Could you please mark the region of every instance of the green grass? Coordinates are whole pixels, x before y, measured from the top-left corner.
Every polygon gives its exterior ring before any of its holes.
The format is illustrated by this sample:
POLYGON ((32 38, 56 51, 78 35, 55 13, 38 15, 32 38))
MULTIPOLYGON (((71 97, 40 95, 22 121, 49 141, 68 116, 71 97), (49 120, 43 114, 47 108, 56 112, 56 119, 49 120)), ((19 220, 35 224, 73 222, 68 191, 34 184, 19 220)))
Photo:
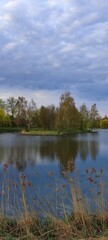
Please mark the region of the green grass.
POLYGON ((83 132, 84 131, 77 131, 70 129, 69 130, 63 129, 62 131, 56 130, 47 130, 39 128, 35 129, 37 128, 31 128, 31 129, 27 131, 28 130, 24 129, 21 131, 21 134, 25 135, 29 135, 44 136, 73 136, 80 133, 92 133, 92 132, 91 130, 87 130, 83 132))
POLYGON ((91 131, 79 132, 78 131, 66 130, 65 129, 61 131, 55 130, 46 130, 38 128, 32 128, 28 131, 27 132, 26 127, 0 127, 0 133, 17 133, 17 132, 22 134, 25 135, 29 135, 44 136, 64 136, 68 135, 69 136, 74 135, 78 133, 91 133, 91 131))
POLYGON ((22 128, 12 127, 0 127, 0 133, 10 133, 21 132, 22 130, 22 128))
POLYGON ((21 133, 25 135, 34 135, 41 136, 39 135, 46 136, 58 136, 58 132, 57 131, 47 130, 29 130, 31 131, 22 130, 22 132, 21 133))
POLYGON ((29 135, 44 136, 64 136, 69 135, 67 136, 72 135, 73 135, 77 133, 78 132, 66 131, 62 131, 60 132, 56 130, 50 130, 36 129, 31 129, 28 131, 26 131, 25 129, 21 131, 21 134, 25 135, 29 135))

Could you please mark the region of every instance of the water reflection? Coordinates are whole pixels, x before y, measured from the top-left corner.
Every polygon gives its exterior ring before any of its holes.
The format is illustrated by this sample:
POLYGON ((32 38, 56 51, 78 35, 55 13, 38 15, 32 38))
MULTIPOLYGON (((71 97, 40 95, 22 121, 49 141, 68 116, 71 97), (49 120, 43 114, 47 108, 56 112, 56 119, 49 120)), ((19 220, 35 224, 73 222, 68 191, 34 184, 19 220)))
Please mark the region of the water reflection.
POLYGON ((88 155, 89 155, 89 142, 84 140, 82 141, 80 141, 79 144, 79 153, 80 157, 84 162, 86 160, 88 155))
POLYGON ((78 149, 80 156, 81 160, 85 161, 87 159, 88 155, 92 158, 90 159, 96 160, 97 155, 99 151, 99 142, 95 139, 94 139, 90 141, 87 141, 83 140, 85 141, 80 141, 79 144, 79 151, 78 149))
MULTIPOLYGON (((75 174, 79 173, 79 176, 78 176, 81 189, 84 194, 88 195, 90 201, 92 202, 91 189, 97 193, 99 192, 98 188, 101 178, 104 178, 106 186, 108 185, 107 176, 108 163, 107 159, 108 153, 108 131, 101 131, 96 135, 89 134, 83 135, 79 135, 75 137, 50 137, 23 136, 16 134, 0 134, 0 178, 1 182, 0 187, 0 193, 8 194, 8 191, 5 189, 7 185, 11 190, 9 194, 11 202, 11 206, 17 206, 17 200, 20 201, 21 195, 21 180, 24 179, 23 184, 25 188, 25 195, 27 200, 27 204, 33 205, 32 202, 34 202, 34 208, 39 208, 37 199, 41 197, 42 202, 47 198, 50 203, 55 204, 61 196, 61 191, 62 193, 63 199, 66 204, 67 205, 72 203, 71 195, 69 185, 70 178, 74 183, 77 179, 75 174), (7 164, 8 166, 6 171, 4 171, 4 164, 7 164), (2 182, 5 187, 3 193, 2 188, 2 182), (13 197, 16 192, 16 199, 13 197), (102 168, 103 176, 100 171, 102 168)), ((2 195, 5 199, 7 205, 7 195, 2 195)), ((2 196, 0 194, 0 202, 2 196)))
POLYGON ((41 164, 45 162, 58 162, 59 167, 61 172, 64 170, 67 171, 69 166, 68 167, 68 162, 71 162, 71 167, 72 165, 71 171, 73 171, 75 164, 76 159, 80 159, 84 161, 85 161, 89 158, 96 160, 97 155, 99 151, 99 141, 98 137, 87 135, 89 136, 83 137, 85 136, 71 137, 49 137, 23 136, 16 134, 1 134, 0 137, 0 162, 5 162, 9 164, 9 165, 13 165, 17 168, 19 172, 24 170, 28 165, 31 166, 38 164, 41 164))
POLYGON ((90 150, 91 158, 94 160, 96 160, 97 155, 99 151, 99 143, 97 141, 93 140, 90 142, 90 150))

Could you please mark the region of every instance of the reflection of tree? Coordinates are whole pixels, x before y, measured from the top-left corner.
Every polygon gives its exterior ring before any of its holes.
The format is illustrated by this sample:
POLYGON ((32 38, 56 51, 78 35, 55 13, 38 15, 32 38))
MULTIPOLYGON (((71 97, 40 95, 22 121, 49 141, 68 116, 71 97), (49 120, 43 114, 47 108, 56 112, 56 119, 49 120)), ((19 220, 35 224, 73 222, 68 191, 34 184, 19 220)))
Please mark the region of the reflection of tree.
POLYGON ((47 141, 42 141, 40 145, 40 153, 41 159, 48 158, 46 159, 50 161, 54 160, 53 161, 57 158, 60 164, 61 171, 63 170, 67 170, 68 166, 68 162, 71 161, 74 163, 75 160, 78 152, 78 145, 77 141, 73 138, 67 137, 58 137, 51 141, 45 140, 47 141))
POLYGON ((14 164, 16 168, 17 168, 20 173, 20 171, 24 171, 25 167, 26 169, 27 162, 26 164, 25 153, 25 149, 24 147, 20 145, 21 146, 14 147, 16 146, 11 146, 9 158, 8 163, 10 164, 14 164))
POLYGON ((97 142, 94 138, 91 142, 90 140, 90 152, 92 159, 96 160, 96 157, 99 150, 99 145, 98 140, 97 142))
POLYGON ((80 141, 79 144, 79 152, 81 159, 85 161, 89 153, 89 145, 87 140, 85 141, 80 141))
POLYGON ((20 137, 21 138, 16 137, 18 138, 14 139, 15 140, 13 144, 12 145, 11 143, 10 150, 8 158, 8 164, 12 164, 16 166, 19 171, 24 171, 25 167, 26 169, 27 163, 30 163, 32 165, 35 163, 36 159, 35 157, 37 152, 37 147, 34 147, 34 145, 32 141, 29 141, 28 143, 27 139, 24 139, 20 137))
POLYGON ((42 161, 43 160, 46 158, 48 159, 46 160, 53 161, 55 160, 55 153, 56 145, 56 141, 51 140, 53 141, 48 141, 48 137, 45 141, 41 141, 39 148, 39 153, 42 161))
MULTIPOLYGON (((77 157, 78 151, 78 145, 77 141, 73 138, 70 138, 66 137, 68 138, 63 139, 65 138, 62 138, 58 141, 56 151, 56 155, 59 160, 60 166, 61 171, 65 170, 66 172, 68 169, 68 163, 71 162, 72 162, 71 166, 74 165, 76 157, 77 157)), ((72 167, 71 171, 73 169, 72 167)))
POLYGON ((26 161, 22 161, 20 158, 17 162, 16 160, 16 164, 15 162, 17 168, 19 172, 23 172, 25 169, 27 165, 27 162, 26 161))
POLYGON ((4 159, 5 151, 4 149, 1 145, 0 147, 0 162, 2 162, 3 157, 4 159))
POLYGON ((85 161, 86 160, 88 155, 90 154, 92 159, 94 159, 95 161, 98 152, 99 150, 99 144, 97 140, 96 139, 88 140, 87 142, 87 138, 86 140, 82 141, 79 142, 79 152, 81 159, 85 161))
POLYGON ((12 164, 17 167, 18 171, 24 171, 28 163, 32 165, 36 163, 36 161, 42 161, 46 160, 50 162, 57 160, 59 164, 60 170, 60 172, 65 171, 73 171, 75 164, 75 160, 78 154, 82 160, 86 160, 88 155, 91 154, 92 159, 95 159, 99 149, 98 143, 96 139, 92 139, 86 138, 86 140, 78 139, 67 136, 63 137, 57 136, 59 137, 28 137, 24 137, 19 135, 15 135, 12 139, 7 140, 8 143, 5 147, 5 140, 3 146, 0 146, 0 157, 1 161, 4 161, 8 163, 6 164, 12 164))

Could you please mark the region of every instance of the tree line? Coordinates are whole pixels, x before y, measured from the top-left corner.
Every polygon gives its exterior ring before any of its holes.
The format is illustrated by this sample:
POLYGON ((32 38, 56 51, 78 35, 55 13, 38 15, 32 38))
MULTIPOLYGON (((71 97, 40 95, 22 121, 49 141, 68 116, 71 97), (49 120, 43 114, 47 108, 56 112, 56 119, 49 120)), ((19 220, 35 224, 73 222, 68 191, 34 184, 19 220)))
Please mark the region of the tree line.
POLYGON ((0 127, 17 127, 26 128, 27 131, 31 128, 37 128, 49 130, 58 130, 59 134, 62 131, 86 131, 89 129, 98 128, 102 127, 103 128, 108 128, 108 119, 106 115, 106 117, 102 119, 99 114, 96 104, 96 103, 93 104, 90 109, 87 107, 85 103, 81 105, 79 109, 77 108, 73 97, 72 97, 70 92, 65 92, 61 95, 59 104, 57 107, 54 105, 50 105, 46 107, 42 106, 38 109, 34 100, 32 98, 29 102, 25 97, 22 96, 17 98, 13 97, 9 97, 5 102, 3 99, 0 99, 0 127))

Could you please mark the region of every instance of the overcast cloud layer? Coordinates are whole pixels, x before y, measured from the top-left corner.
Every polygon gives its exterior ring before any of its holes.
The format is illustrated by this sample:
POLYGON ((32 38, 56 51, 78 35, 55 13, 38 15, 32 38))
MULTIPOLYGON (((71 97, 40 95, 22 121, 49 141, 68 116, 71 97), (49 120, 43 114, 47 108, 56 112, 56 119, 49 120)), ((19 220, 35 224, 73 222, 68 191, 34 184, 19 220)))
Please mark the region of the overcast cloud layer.
POLYGON ((66 90, 70 90, 75 100, 80 106, 84 101, 88 104, 97 103, 98 108, 104 115, 104 113, 108 114, 108 30, 108 1, 96 0, 15 0, 11 1, 3 0, 0 3, 0 97, 5 98, 12 95, 17 96, 22 95, 28 98, 34 97, 38 105, 47 105, 51 103, 57 104, 59 98, 62 92, 66 90))

